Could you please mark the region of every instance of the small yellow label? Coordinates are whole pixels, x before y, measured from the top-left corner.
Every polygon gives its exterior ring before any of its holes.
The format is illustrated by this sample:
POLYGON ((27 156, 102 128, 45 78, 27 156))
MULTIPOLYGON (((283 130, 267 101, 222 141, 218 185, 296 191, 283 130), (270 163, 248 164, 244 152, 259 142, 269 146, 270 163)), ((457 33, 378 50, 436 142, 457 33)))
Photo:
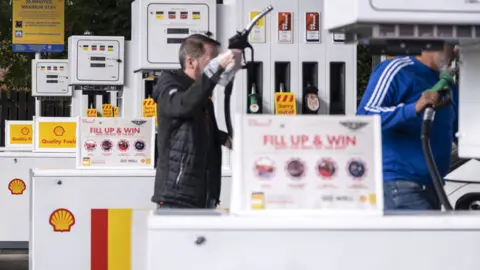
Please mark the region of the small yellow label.
POLYGON ((114 117, 118 117, 119 111, 118 107, 114 107, 114 117))
POLYGON ((275 114, 278 115, 296 115, 296 101, 294 93, 290 92, 279 92, 275 93, 275 114))
POLYGON ((102 116, 105 117, 113 117, 113 106, 110 104, 103 104, 102 107, 102 116))
POLYGON ((97 117, 97 109, 87 109, 87 117, 97 117))
POLYGON ((256 192, 251 194, 251 206, 252 210, 261 210, 265 209, 265 198, 264 193, 260 192, 256 192))
POLYGON ((151 98, 146 98, 148 99, 144 99, 142 106, 142 116, 145 117, 156 117, 156 105, 155 101, 151 98))

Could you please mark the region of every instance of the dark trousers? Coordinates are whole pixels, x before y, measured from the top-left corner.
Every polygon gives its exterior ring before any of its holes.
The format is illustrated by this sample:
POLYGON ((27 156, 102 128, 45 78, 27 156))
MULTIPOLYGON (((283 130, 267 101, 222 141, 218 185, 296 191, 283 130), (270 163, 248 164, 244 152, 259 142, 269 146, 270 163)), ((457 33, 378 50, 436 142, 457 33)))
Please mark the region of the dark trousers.
MULTIPOLYGON (((157 209, 163 209, 161 208, 168 209, 194 209, 197 207, 192 207, 187 205, 164 202, 165 203, 157 204, 157 209)), ((212 200, 208 207, 201 208, 204 209, 212 209, 216 208, 216 207, 213 200, 212 200)))
POLYGON ((384 206, 385 210, 441 210, 441 205, 439 201, 433 185, 423 185, 412 181, 404 180, 398 180, 396 181, 384 182, 384 206))

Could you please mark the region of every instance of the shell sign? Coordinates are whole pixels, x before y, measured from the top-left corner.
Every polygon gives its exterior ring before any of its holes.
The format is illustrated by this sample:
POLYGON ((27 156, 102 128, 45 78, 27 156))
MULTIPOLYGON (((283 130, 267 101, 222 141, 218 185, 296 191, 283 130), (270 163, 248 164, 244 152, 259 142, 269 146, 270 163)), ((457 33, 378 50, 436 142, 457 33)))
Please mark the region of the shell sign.
POLYGON ((11 180, 8 185, 8 189, 9 189, 12 195, 22 195, 26 189, 26 185, 24 181, 18 178, 14 178, 16 179, 11 180))
POLYGON ((49 219, 49 224, 53 227, 53 231, 56 232, 70 232, 70 231, 72 227, 75 223, 75 218, 72 212, 67 209, 63 208, 59 208, 52 212, 49 219))

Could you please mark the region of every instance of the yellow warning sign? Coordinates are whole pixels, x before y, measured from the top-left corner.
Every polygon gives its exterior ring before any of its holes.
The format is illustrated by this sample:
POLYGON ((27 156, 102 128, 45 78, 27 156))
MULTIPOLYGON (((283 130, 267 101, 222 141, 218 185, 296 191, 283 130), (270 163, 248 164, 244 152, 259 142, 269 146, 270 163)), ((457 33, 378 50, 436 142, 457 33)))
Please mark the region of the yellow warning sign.
POLYGON ((278 115, 296 115, 296 101, 294 93, 290 92, 279 92, 275 93, 275 114, 278 115))
POLYGON ((87 109, 87 117, 97 117, 97 110, 92 108, 93 109, 87 109))
POLYGON ((110 104, 103 104, 102 107, 102 116, 105 117, 113 117, 113 106, 110 104))
POLYGON ((155 101, 151 98, 146 98, 148 99, 144 99, 142 106, 142 116, 145 117, 156 117, 156 105, 155 101))
POLYGON ((114 112, 113 113, 114 117, 118 117, 119 110, 118 107, 114 107, 114 111, 113 109, 114 112))

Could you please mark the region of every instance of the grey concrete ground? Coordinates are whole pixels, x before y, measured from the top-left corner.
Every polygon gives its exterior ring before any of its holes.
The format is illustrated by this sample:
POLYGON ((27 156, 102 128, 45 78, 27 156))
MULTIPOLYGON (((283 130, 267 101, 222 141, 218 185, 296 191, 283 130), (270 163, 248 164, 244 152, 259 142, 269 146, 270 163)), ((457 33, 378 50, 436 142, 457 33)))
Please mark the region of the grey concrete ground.
POLYGON ((24 253, 23 254, 16 252, 0 252, 0 270, 28 270, 28 254, 24 253))

